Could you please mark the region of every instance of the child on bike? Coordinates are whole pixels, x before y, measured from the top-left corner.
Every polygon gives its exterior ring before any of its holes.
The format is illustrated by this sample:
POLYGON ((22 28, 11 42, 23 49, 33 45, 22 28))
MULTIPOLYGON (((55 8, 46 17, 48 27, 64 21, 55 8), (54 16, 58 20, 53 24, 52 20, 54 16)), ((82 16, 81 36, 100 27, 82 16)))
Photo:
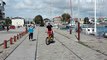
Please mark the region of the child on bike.
POLYGON ((48 32, 47 32, 49 37, 50 36, 52 35, 53 38, 53 32, 52 27, 53 27, 49 22, 47 26, 48 32))

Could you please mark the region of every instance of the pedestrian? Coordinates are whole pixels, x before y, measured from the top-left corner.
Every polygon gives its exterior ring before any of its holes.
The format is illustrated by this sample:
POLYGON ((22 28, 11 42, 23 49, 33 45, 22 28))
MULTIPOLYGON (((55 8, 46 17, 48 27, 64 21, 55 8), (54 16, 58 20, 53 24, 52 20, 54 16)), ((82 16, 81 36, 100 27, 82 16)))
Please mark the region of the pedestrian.
POLYGON ((7 26, 7 33, 9 30, 9 26, 7 26))
POLYGON ((33 35, 34 29, 32 25, 31 24, 28 30, 29 34, 29 40, 32 40, 33 39, 33 35))

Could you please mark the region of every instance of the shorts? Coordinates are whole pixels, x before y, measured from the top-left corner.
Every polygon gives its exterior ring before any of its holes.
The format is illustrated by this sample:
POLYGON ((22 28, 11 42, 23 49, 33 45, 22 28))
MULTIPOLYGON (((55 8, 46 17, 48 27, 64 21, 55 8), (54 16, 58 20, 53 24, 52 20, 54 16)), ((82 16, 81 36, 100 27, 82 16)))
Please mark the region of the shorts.
POLYGON ((48 31, 48 36, 51 36, 53 33, 53 31, 48 31))

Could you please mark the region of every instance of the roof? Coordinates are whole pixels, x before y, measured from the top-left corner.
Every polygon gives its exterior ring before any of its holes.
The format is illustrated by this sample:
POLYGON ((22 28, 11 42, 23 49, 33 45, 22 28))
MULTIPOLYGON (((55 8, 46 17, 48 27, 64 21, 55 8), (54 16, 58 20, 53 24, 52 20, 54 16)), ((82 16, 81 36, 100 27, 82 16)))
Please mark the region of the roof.
POLYGON ((11 18, 14 19, 22 19, 22 17, 13 17, 15 18, 11 18))

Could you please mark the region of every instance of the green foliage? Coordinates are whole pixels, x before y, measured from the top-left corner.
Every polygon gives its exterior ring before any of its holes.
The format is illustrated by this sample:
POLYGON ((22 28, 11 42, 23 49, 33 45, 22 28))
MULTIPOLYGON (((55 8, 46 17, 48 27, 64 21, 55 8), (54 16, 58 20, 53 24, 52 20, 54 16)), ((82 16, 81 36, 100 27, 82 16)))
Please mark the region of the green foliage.
POLYGON ((11 20, 8 16, 5 20, 5 25, 11 25, 12 21, 11 20))
POLYGON ((39 24, 44 26, 44 22, 42 16, 41 15, 37 15, 33 20, 36 24, 39 24))
POLYGON ((90 22, 89 23, 89 19, 90 18, 86 17, 84 19, 84 24, 89 24, 90 22))
POLYGON ((67 22, 70 23, 70 17, 71 19, 70 14, 66 13, 65 13, 63 14, 62 15, 62 20, 63 22, 67 22))

